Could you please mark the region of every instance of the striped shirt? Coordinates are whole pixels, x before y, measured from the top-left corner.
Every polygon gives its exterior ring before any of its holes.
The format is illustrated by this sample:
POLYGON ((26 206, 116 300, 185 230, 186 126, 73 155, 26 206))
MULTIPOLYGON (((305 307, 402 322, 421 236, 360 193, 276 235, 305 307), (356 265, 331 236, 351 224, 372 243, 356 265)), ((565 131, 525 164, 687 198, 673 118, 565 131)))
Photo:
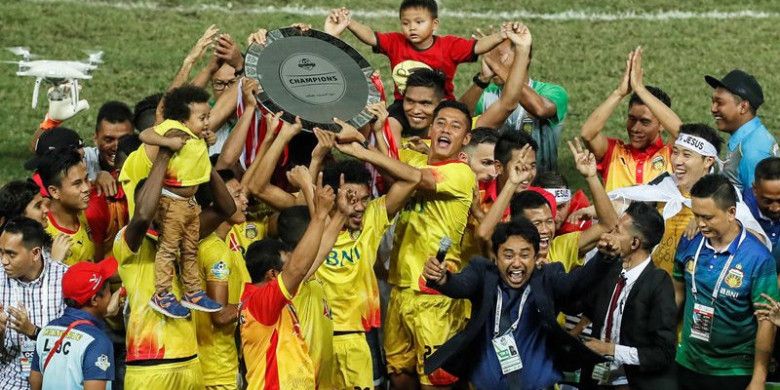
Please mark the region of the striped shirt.
MULTIPOLYGON (((30 282, 24 282, 9 278, 0 266, 0 302, 7 314, 9 306, 18 307, 21 302, 27 310, 31 322, 41 329, 52 320, 61 316, 65 307, 62 295, 62 277, 68 266, 58 262, 53 262, 46 259, 41 274, 37 279, 30 282)), ((36 342, 13 330, 9 325, 6 329, 0 350, 0 389, 8 390, 29 389, 28 376, 36 342)))

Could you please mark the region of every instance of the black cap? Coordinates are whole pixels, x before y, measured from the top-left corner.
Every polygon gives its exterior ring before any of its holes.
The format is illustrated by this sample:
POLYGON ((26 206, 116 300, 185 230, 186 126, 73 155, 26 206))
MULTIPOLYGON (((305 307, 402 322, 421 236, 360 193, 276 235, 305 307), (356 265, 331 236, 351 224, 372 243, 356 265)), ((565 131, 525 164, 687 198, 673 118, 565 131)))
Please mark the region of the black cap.
POLYGON ((45 160, 44 156, 51 153, 68 149, 77 149, 82 148, 84 144, 79 135, 74 130, 63 127, 56 127, 41 134, 36 144, 35 152, 35 156, 24 164, 24 167, 29 170, 37 170, 41 162, 45 160))
POLYGON ((749 102, 754 111, 764 102, 764 98, 762 88, 753 76, 739 69, 736 69, 731 71, 720 80, 712 76, 705 76, 705 80, 711 87, 716 88, 721 87, 749 102))

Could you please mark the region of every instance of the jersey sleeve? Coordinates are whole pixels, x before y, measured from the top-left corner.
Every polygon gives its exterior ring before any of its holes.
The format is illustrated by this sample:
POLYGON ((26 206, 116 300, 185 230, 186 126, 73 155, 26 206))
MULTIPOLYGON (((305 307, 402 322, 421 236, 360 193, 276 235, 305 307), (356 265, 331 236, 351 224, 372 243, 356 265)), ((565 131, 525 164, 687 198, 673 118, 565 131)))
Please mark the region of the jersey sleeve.
POLYGON ((449 164, 428 167, 433 173, 436 183, 436 193, 449 195, 458 198, 467 197, 472 198, 474 187, 476 182, 474 173, 471 170, 468 165, 461 163, 447 163, 449 164))
POLYGON ((138 252, 133 252, 128 245, 125 239, 125 235, 126 227, 123 227, 117 234, 114 241, 113 248, 113 254, 117 261, 120 265, 126 262, 132 258, 138 252))
POLYGON ((270 281, 259 287, 244 304, 247 309, 253 317, 263 324, 269 326, 275 323, 279 318, 284 307, 291 302, 292 296, 285 288, 280 274, 276 279, 270 281))
POLYGON ((751 291, 752 302, 757 303, 755 302, 767 303, 767 300, 762 297, 761 294, 765 294, 776 300, 779 299, 778 295, 780 295, 778 291, 777 274, 775 262, 771 255, 767 255, 762 259, 761 259, 754 271, 752 276, 751 291))
POLYGON ((569 97, 567 91, 562 86, 555 84, 539 82, 535 82, 533 86, 535 91, 541 96, 551 101, 556 107, 556 116, 549 119, 550 124, 554 126, 562 122, 565 118, 567 114, 569 97))
POLYGON ((220 243, 209 243, 205 245, 201 245, 198 249, 199 262, 205 275, 206 282, 227 282, 229 278, 231 271, 229 263, 225 261, 224 257, 226 253, 225 248, 220 248, 220 243))
POLYGON ((614 151, 617 146, 618 140, 614 138, 607 138, 608 142, 608 147, 606 152, 601 160, 597 161, 597 170, 605 181, 609 168, 609 164, 612 158, 614 151))
POLYGON ((114 359, 113 346, 108 338, 97 338, 90 343, 85 352, 82 363, 83 380, 97 380, 114 381, 114 359))
POLYGON ((467 39, 460 37, 447 35, 439 38, 446 42, 446 49, 452 61, 456 63, 471 62, 476 61, 478 57, 475 53, 475 47, 477 40, 475 39, 467 39))
POLYGON ((397 53, 400 41, 405 39, 402 34, 395 32, 385 33, 377 32, 375 33, 376 41, 376 46, 373 47, 373 51, 376 53, 383 54, 389 57, 391 57, 397 53))

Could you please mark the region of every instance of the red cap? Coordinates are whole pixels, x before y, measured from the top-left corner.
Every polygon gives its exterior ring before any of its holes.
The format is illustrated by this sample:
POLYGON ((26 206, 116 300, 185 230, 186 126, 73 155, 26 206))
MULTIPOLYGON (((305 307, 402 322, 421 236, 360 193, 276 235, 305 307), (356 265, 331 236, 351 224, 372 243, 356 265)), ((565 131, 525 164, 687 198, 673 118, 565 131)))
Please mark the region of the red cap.
POLYGON ((109 257, 97 263, 85 262, 80 262, 72 266, 64 273, 62 281, 63 294, 63 298, 70 299, 81 305, 83 305, 99 292, 110 277, 116 273, 118 267, 118 263, 114 257, 109 257))
POLYGON ((554 196, 550 193, 542 188, 533 186, 530 186, 526 189, 538 193, 546 199, 549 205, 551 210, 552 218, 555 219, 557 210, 557 203, 554 196))

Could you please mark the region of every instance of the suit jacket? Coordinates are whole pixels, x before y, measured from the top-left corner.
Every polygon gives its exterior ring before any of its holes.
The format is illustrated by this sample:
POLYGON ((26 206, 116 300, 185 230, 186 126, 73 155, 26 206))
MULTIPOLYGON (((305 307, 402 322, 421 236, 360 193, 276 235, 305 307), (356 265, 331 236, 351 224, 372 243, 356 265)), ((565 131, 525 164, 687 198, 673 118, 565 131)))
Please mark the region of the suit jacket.
MULTIPOLYGON (((553 354, 555 367, 560 370, 571 370, 595 364, 605 360, 583 345, 577 338, 567 333, 555 320, 560 306, 583 294, 598 282, 609 269, 612 262, 601 258, 594 258, 585 266, 572 271, 567 274, 561 263, 549 263, 534 271, 528 283, 534 292, 526 310, 538 310, 542 319, 538 325, 546 333, 548 345, 553 354)), ((484 345, 485 327, 495 310, 497 295, 497 287, 500 281, 499 269, 490 261, 480 257, 475 257, 464 270, 456 274, 448 273, 447 280, 443 286, 429 285, 449 297, 459 299, 469 299, 472 304, 472 316, 466 327, 443 345, 425 361, 425 372, 430 373, 439 367, 464 379, 481 355, 480 344, 484 345)))
MULTIPOLYGON (((663 270, 658 268, 651 261, 640 275, 627 296, 621 322, 619 344, 637 348, 641 365, 623 365, 631 389, 676 389, 674 369, 677 309, 675 301, 673 284, 669 275, 663 270)), ((583 305, 583 312, 592 322, 593 337, 598 337, 601 333, 614 289, 622 268, 622 264, 614 264, 608 274, 586 298, 583 305)), ((596 385, 591 378, 592 366, 581 375, 584 389, 596 385)))

